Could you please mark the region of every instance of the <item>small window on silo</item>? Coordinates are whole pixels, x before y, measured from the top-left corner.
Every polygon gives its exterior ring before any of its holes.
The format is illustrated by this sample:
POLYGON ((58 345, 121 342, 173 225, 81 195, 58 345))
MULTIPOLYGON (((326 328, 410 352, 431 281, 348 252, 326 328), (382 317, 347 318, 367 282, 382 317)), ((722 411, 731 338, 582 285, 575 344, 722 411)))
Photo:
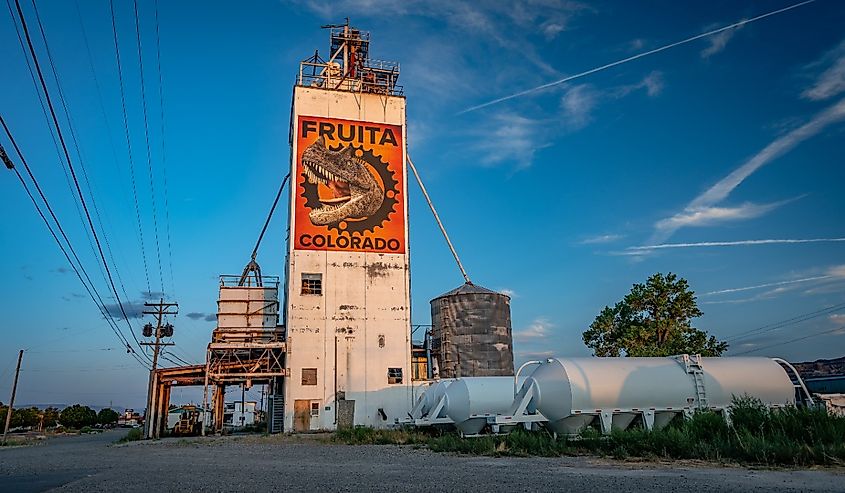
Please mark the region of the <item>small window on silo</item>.
POLYGON ((322 274, 316 273, 302 273, 301 278, 302 282, 301 287, 301 295, 322 295, 322 274))
POLYGON ((301 376, 301 385, 306 386, 317 386, 317 368, 303 368, 301 376))
POLYGON ((403 381, 403 373, 402 368, 388 368, 388 384, 401 384, 403 381))

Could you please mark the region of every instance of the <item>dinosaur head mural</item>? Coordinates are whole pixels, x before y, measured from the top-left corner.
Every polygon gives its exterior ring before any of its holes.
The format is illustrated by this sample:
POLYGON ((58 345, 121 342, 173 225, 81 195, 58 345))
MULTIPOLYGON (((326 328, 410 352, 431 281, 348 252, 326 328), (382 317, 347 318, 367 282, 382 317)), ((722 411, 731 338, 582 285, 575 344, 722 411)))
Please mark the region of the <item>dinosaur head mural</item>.
POLYGON ((294 201, 294 249, 337 250, 393 253, 405 253, 404 148, 402 144, 402 130, 400 126, 301 116, 298 122, 296 145, 296 193, 294 201))
POLYGON ((385 192, 369 170, 365 161, 356 156, 351 144, 338 151, 332 151, 328 149, 325 138, 321 136, 304 150, 301 161, 306 178, 310 183, 327 185, 333 197, 320 198, 321 206, 310 211, 309 218, 314 225, 323 225, 336 224, 348 219, 364 219, 374 214, 383 203, 385 192))

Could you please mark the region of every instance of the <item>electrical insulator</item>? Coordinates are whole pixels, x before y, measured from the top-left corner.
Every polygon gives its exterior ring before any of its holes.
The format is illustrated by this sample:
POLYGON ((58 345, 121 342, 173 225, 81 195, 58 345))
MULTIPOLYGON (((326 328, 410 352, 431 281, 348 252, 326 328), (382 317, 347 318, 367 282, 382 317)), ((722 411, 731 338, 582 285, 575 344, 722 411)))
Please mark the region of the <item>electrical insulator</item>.
POLYGON ((153 328, 151 323, 147 323, 147 324, 143 326, 143 336, 146 337, 152 337, 153 333, 153 328))

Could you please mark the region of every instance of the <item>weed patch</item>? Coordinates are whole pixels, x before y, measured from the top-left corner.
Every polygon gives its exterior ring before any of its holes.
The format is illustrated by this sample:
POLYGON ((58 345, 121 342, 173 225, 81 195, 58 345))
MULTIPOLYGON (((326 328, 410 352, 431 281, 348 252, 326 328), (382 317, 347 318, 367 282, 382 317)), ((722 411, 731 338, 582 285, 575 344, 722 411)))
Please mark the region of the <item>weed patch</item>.
POLYGON ((590 427, 577 437, 557 438, 545 431, 531 432, 519 429, 507 435, 462 438, 456 433, 408 429, 382 430, 359 427, 337 431, 331 441, 349 444, 402 445, 424 446, 435 452, 491 456, 531 456, 596 455, 621 459, 631 458, 664 459, 689 459, 757 465, 777 466, 841 465, 845 462, 845 417, 830 416, 824 409, 798 408, 794 407, 770 409, 755 399, 745 397, 735 399, 732 405, 730 426, 720 415, 713 412, 699 412, 687 419, 678 419, 662 429, 650 431, 638 427, 605 435, 590 427))
POLYGON ((128 430, 127 435, 117 441, 116 443, 125 443, 133 441, 137 441, 142 439, 143 434, 140 428, 135 428, 128 430))

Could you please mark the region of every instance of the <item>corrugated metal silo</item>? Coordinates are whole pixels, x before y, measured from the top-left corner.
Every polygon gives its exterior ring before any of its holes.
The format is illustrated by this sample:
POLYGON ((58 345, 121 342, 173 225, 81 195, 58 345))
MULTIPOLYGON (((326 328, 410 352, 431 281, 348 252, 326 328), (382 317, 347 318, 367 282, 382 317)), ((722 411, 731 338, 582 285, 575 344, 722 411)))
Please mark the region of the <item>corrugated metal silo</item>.
POLYGON ((440 378, 488 376, 509 376, 514 375, 510 305, 510 298, 506 295, 469 283, 467 283, 436 298, 431 301, 432 325, 432 356, 436 360, 440 378))

